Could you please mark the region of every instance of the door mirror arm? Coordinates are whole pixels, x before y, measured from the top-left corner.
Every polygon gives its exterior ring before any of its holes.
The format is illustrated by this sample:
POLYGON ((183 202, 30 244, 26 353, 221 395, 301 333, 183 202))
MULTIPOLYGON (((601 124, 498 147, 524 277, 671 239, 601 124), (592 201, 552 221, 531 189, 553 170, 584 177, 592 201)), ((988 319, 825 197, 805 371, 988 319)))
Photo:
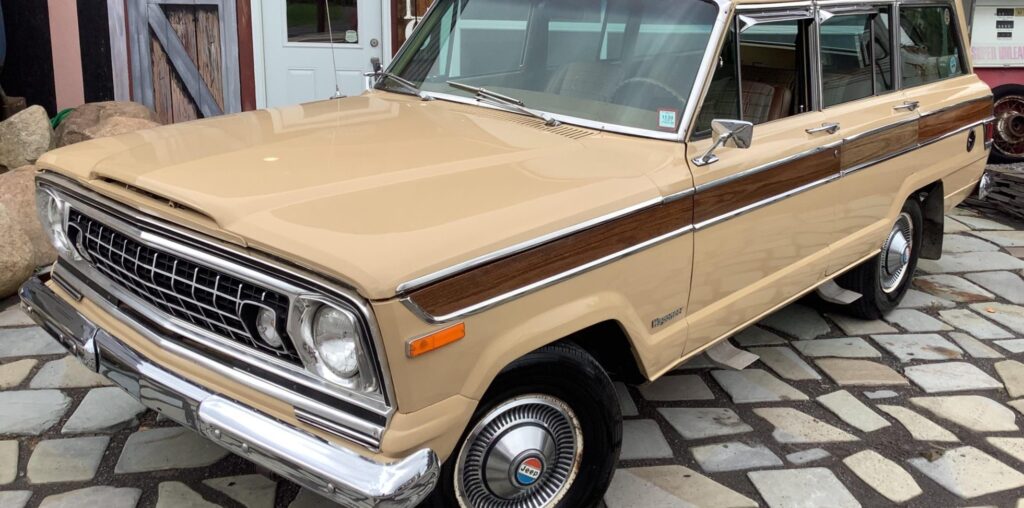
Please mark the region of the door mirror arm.
POLYGON ((717 119, 712 121, 712 132, 716 139, 712 146, 702 155, 691 160, 697 166, 703 166, 715 163, 720 159, 714 152, 722 146, 726 146, 743 149, 748 149, 752 145, 753 125, 750 121, 732 120, 721 120, 717 119))

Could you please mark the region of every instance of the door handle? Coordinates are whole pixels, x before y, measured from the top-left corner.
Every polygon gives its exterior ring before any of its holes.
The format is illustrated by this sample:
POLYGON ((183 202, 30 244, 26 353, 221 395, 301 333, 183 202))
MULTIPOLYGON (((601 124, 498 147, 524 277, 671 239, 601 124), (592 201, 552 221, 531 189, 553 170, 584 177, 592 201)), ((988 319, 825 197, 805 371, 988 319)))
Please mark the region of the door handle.
POLYGON ((829 134, 834 134, 840 130, 840 123, 824 123, 819 127, 815 128, 811 128, 804 130, 808 134, 814 134, 823 132, 827 132, 829 134))
POLYGON ((893 109, 897 111, 914 111, 918 109, 920 105, 919 101, 905 101, 904 103, 896 106, 895 105, 893 109))

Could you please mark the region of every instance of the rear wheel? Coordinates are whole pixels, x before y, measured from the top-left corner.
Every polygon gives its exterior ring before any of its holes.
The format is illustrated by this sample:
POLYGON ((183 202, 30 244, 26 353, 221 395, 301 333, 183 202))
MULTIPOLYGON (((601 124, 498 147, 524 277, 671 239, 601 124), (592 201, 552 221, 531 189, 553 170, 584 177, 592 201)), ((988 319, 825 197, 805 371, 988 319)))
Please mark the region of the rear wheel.
POLYGON ((1004 85, 994 89, 995 101, 994 107, 995 125, 993 143, 990 161, 997 163, 1012 163, 1024 161, 1024 85, 1004 85))
POLYGON ((875 257, 840 277, 838 282, 842 287, 861 294, 861 298, 844 308, 850 314, 866 319, 877 319, 897 306, 909 288, 917 265, 922 236, 922 213, 920 204, 916 199, 912 198, 906 202, 881 247, 879 254, 875 257))
POLYGON ((513 363, 492 384, 458 446, 443 467, 437 489, 428 502, 428 506, 473 508, 594 507, 602 498, 617 462, 621 440, 621 417, 613 386, 607 375, 590 355, 574 345, 554 344, 543 348, 513 363))

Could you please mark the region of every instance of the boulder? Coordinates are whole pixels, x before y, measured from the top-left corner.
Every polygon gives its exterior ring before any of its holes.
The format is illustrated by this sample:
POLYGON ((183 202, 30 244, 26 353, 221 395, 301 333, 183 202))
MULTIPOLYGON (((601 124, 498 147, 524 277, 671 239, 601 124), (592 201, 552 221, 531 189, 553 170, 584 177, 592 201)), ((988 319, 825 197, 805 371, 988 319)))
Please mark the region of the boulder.
POLYGON ((52 246, 39 221, 35 201, 35 189, 34 180, 37 170, 36 166, 25 166, 4 174, 0 174, 0 202, 6 209, 11 219, 29 241, 33 252, 33 266, 40 266, 53 263, 56 259, 56 252, 52 246))
POLYGON ((54 136, 46 110, 39 106, 33 106, 14 115, 8 119, 0 123, 0 165, 9 168, 17 168, 34 163, 44 153, 54 147, 54 136))
POLYGON ((14 221, 4 205, 0 203, 0 239, 4 239, 0 243, 0 300, 16 293, 21 284, 31 276, 36 265, 34 264, 31 242, 14 221))
POLYGON ((156 122, 144 119, 125 117, 114 117, 103 121, 98 124, 84 130, 84 134, 89 135, 91 139, 120 135, 140 130, 157 127, 162 125, 156 122))
POLYGON ((109 102, 88 103, 77 108, 65 118, 56 131, 56 146, 60 147, 108 135, 121 134, 142 128, 147 128, 159 125, 155 113, 148 108, 138 103, 130 102, 108 101, 109 102), (114 122, 116 126, 102 127, 100 126, 115 119, 129 119, 144 120, 151 123, 131 122, 114 122))

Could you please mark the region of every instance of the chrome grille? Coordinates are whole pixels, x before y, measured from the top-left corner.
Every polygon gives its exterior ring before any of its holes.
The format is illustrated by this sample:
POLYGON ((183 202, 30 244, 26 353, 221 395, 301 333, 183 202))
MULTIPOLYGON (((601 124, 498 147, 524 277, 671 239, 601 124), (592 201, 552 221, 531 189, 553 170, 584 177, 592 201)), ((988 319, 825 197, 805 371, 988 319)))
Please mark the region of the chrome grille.
POLYGON ((68 217, 68 236, 93 266, 116 284, 162 312, 220 336, 301 366, 301 361, 285 329, 289 306, 288 298, 281 294, 185 259, 147 246, 72 208, 68 217), (281 347, 275 347, 253 336, 255 316, 243 315, 243 311, 250 303, 272 309, 277 317, 277 331, 283 340, 281 347))

